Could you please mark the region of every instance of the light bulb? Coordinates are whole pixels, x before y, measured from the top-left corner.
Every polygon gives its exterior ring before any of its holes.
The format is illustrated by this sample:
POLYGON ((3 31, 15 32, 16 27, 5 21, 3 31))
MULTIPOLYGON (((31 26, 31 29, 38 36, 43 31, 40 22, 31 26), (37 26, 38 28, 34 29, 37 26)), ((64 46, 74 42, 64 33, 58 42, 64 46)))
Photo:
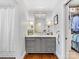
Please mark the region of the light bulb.
POLYGON ((41 23, 38 23, 38 26, 41 26, 41 23))
POLYGON ((33 25, 33 22, 30 22, 30 25, 33 25))
POLYGON ((51 21, 48 21, 47 25, 51 25, 51 21))

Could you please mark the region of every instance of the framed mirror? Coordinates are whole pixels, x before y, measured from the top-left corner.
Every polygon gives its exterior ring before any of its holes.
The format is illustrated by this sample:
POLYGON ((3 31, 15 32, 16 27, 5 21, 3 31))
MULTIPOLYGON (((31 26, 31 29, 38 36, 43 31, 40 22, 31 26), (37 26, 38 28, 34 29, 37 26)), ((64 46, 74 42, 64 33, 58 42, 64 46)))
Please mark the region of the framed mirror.
POLYGON ((58 14, 54 16, 54 24, 57 25, 58 23, 58 14))
POLYGON ((48 35, 46 34, 49 33, 50 35, 50 32, 52 36, 52 29, 51 31, 52 25, 52 23, 50 18, 52 14, 52 12, 50 11, 30 11, 28 12, 29 16, 28 17, 28 21, 27 22, 29 23, 27 27, 27 31, 28 35, 48 35), (30 33, 31 34, 29 34, 29 33, 30 33))

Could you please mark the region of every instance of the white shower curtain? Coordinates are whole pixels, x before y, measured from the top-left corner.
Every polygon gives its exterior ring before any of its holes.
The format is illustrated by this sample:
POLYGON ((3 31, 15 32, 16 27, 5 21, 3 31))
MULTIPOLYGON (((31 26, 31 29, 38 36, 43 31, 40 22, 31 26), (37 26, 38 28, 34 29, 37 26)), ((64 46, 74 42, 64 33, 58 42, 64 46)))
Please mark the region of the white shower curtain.
POLYGON ((13 39, 13 37, 14 33, 13 35, 14 30, 14 26, 15 14, 15 9, 13 8, 1 8, 0 11, 0 49, 1 53, 3 50, 4 52, 7 51, 13 51, 11 49, 13 45, 12 41, 13 39))

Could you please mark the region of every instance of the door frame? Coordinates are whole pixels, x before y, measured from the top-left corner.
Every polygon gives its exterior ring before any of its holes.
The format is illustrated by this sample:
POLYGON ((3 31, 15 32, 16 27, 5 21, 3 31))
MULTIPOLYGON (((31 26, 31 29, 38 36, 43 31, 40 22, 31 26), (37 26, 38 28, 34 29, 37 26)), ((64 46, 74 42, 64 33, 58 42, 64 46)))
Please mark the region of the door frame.
POLYGON ((67 29, 66 25, 67 27, 67 22, 70 22, 65 19, 68 19, 69 20, 69 3, 73 0, 69 0, 65 2, 64 7, 64 12, 65 10, 64 15, 65 18, 64 19, 65 26, 64 24, 65 28, 65 59, 69 59, 69 53, 70 49, 66 49, 68 48, 68 44, 66 43, 68 39, 67 34, 68 29, 67 29), (68 18, 66 18, 67 16, 68 18))

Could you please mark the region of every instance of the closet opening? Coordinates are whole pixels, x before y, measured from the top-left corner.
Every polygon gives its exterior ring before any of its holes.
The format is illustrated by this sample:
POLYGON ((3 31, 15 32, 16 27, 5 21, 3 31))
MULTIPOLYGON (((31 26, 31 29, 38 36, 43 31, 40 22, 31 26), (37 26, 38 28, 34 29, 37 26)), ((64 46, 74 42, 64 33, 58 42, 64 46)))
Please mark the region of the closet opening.
POLYGON ((66 28, 65 32, 66 30, 66 58, 69 59, 78 59, 79 57, 79 4, 78 2, 77 4, 78 0, 71 0, 69 4, 66 6, 66 10, 67 10, 65 14, 66 15, 66 19, 65 22, 66 20, 65 26, 65 30, 66 28))

